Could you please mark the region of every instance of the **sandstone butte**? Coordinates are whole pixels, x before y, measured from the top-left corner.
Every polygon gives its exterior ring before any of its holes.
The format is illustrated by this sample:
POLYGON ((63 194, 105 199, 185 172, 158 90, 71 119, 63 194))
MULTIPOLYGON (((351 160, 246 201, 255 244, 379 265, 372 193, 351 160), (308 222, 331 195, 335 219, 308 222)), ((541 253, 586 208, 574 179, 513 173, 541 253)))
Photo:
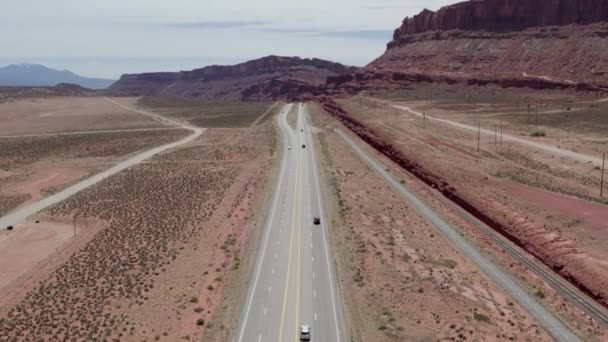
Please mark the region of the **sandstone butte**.
POLYGON ((134 74, 123 75, 117 82, 110 87, 109 92, 115 95, 130 95, 134 96, 147 95, 181 96, 208 99, 236 99, 259 100, 291 97, 299 93, 309 92, 322 88, 326 81, 327 76, 348 72, 353 69, 341 64, 314 58, 306 59, 295 57, 269 56, 235 65, 227 66, 215 65, 189 71, 134 74))
POLYGON ((462 2, 444 7, 435 12, 426 9, 414 17, 404 19, 402 25, 395 30, 392 41, 388 42, 386 52, 364 68, 355 72, 328 77, 328 89, 341 89, 350 93, 366 89, 381 87, 396 88, 409 84, 423 82, 461 83, 472 85, 484 85, 493 84, 505 87, 529 87, 537 89, 564 89, 573 88, 578 90, 607 91, 608 84, 608 0, 475 0, 462 2))

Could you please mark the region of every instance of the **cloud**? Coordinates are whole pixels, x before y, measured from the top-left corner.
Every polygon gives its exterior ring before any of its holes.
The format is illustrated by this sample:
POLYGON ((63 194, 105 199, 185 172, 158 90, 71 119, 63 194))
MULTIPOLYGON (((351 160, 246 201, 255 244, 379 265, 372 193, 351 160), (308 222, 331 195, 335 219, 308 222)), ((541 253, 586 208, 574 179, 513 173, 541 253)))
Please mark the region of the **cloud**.
POLYGON ((298 36, 338 38, 354 39, 377 40, 388 41, 392 38, 393 30, 372 30, 374 29, 366 30, 338 30, 319 28, 309 28, 287 27, 264 27, 262 28, 256 28, 256 30, 260 31, 284 34, 298 36))
POLYGON ((269 22, 261 21, 249 21, 229 20, 224 21, 207 21, 185 22, 163 23, 146 23, 138 24, 138 26, 164 27, 168 28, 187 29, 219 29, 242 28, 250 28, 258 26, 271 24, 269 22))
POLYGON ((388 42, 392 37, 394 30, 354 30, 350 31, 330 31, 320 32, 317 34, 329 37, 336 37, 358 39, 363 39, 380 40, 388 42))

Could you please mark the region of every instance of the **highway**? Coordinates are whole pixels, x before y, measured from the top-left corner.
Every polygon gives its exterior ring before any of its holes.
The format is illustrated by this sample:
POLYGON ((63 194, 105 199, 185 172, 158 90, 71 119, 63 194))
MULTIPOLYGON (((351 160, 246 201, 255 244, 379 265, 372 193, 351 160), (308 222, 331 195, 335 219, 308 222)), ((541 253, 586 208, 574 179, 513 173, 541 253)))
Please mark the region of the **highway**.
POLYGON ((373 158, 356 144, 351 138, 340 130, 336 128, 336 133, 345 140, 355 153, 380 175, 406 200, 414 207, 416 211, 452 242, 464 255, 477 264, 480 268, 485 273, 499 285, 514 299, 557 341, 580 341, 579 337, 574 334, 567 326, 529 294, 515 281, 487 258, 473 245, 460 235, 458 230, 453 227, 445 220, 431 207, 418 197, 416 193, 411 190, 390 174, 382 164, 373 158))
POLYGON ((343 324, 338 297, 328 236, 327 221, 322 201, 320 183, 310 125, 306 106, 302 104, 291 104, 285 106, 276 119, 281 132, 283 154, 278 178, 264 228, 261 245, 253 272, 248 295, 235 339, 239 342, 247 341, 299 341, 299 330, 301 325, 310 325, 312 341, 345 342, 343 324), (287 114, 294 109, 298 112, 295 131, 287 122, 287 114), (313 217, 320 217, 321 225, 313 225, 313 217))

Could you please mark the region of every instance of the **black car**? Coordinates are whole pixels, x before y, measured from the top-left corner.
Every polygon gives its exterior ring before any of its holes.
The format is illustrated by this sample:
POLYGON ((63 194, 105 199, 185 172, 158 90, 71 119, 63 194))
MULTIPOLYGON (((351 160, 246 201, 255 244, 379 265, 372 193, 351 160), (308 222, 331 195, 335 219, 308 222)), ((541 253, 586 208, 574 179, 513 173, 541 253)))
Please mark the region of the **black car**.
POLYGON ((315 225, 319 225, 320 223, 320 218, 318 217, 314 217, 313 220, 313 224, 315 225))
POLYGON ((305 148, 307 146, 304 144, 303 143, 302 148, 305 148))

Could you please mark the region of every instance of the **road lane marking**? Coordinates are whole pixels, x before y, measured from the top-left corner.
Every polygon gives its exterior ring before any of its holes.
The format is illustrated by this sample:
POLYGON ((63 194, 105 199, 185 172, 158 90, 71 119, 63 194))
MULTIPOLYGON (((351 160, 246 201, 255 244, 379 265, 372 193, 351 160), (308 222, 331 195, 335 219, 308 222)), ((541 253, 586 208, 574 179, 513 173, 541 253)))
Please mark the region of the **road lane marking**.
POLYGON ((272 269, 272 274, 276 273, 275 272, 275 269, 273 267, 272 269))
POLYGON ((270 294, 272 290, 272 286, 269 286, 268 291, 270 294))
POLYGON ((314 316, 314 320, 317 321, 317 315, 315 311, 314 316))
MULTIPOLYGON (((274 198, 271 216, 269 221, 264 244, 262 251, 262 253, 253 285, 253 289, 251 293, 245 314, 238 341, 241 342, 242 340, 244 331, 247 324, 249 314, 253 299, 257 286, 266 251, 272 224, 276 210, 279 196, 283 182, 284 175, 286 172, 285 168, 288 160, 286 152, 284 152, 284 155, 281 168, 277 191, 274 198)), ((283 130, 284 136, 287 139, 287 132, 283 130)), ((260 336, 261 339, 261 333, 260 336)))
POLYGON ((313 270, 312 274, 313 280, 315 277, 315 273, 313 270))
POLYGON ((316 290, 313 290, 313 296, 316 297, 316 290))
MULTIPOLYGON (((337 313, 335 297, 334 293, 333 276, 331 270, 329 259, 328 246, 327 240, 325 232, 325 220, 321 219, 321 224, 326 260, 326 264, 328 272, 328 276, 330 285, 330 291, 332 302, 332 306, 334 318, 336 334, 336 342, 340 342, 340 330, 339 330, 337 313)), ((310 150, 309 150, 312 156, 313 173, 315 181, 318 205, 320 213, 319 214, 322 219, 324 216, 324 212, 321 200, 321 196, 320 193, 321 189, 318 181, 316 160, 314 156, 314 143, 311 143, 310 150)), ((312 140, 312 136, 309 129, 306 130, 309 136, 309 140, 313 141, 312 140)), ((305 117, 308 118, 307 114, 305 117)))
MULTIPOLYGON (((298 180, 298 209, 297 207, 298 215, 297 219, 298 241, 297 269, 296 292, 296 304, 295 308, 296 312, 295 327, 295 331, 298 331, 299 325, 300 302, 301 282, 301 258, 302 236, 301 232, 302 212, 302 208, 301 199, 302 195, 301 191, 302 187, 302 174, 300 171, 300 176, 298 180)), ((298 121, 302 120, 301 119, 301 113, 298 109, 298 121)), ((303 164, 307 166, 306 159, 303 164)), ((296 336, 296 342, 300 339, 296 336)), ((307 156, 304 152, 304 158, 307 156)))
POLYGON ((264 308, 264 313, 263 313, 265 317, 267 314, 267 307, 264 308))
POLYGON ((260 333, 258 338, 258 342, 261 342, 262 336, 262 334, 260 333))
MULTIPOLYGON (((291 263, 293 251, 294 229, 295 224, 296 212, 298 196, 298 184, 300 176, 300 169, 299 171, 300 163, 300 151, 298 148, 296 156, 296 167, 295 180, 294 185, 295 185, 293 202, 292 213, 292 224, 290 236, 290 240, 288 262, 288 266, 286 274, 283 303, 282 310, 279 332, 278 342, 283 342, 283 338, 285 315, 287 307, 288 292, 289 286, 289 281, 291 270, 291 263)), ((298 136, 296 136, 296 146, 300 145, 298 136)))

